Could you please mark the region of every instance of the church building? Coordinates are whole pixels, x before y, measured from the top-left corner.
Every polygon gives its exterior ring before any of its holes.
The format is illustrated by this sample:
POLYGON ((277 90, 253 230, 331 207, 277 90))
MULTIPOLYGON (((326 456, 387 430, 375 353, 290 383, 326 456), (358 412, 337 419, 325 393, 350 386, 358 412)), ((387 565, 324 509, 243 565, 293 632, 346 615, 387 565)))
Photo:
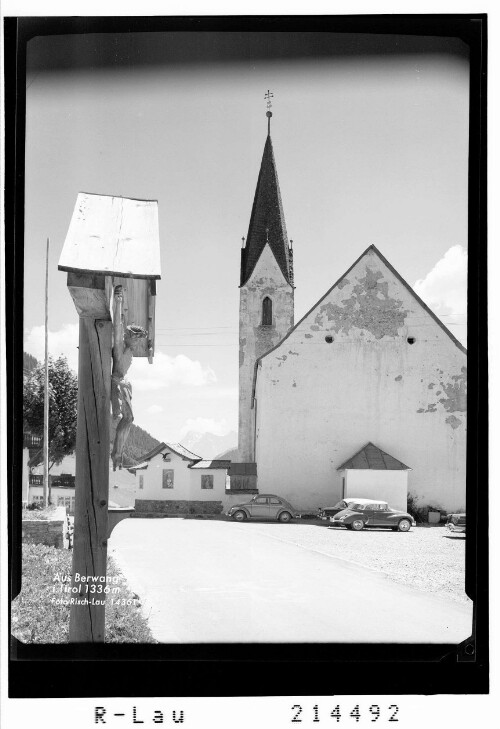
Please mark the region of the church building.
POLYGON ((246 241, 241 253, 239 345, 239 461, 256 462, 259 492, 280 494, 301 511, 331 505, 347 495, 384 499, 400 507, 409 497, 416 507, 457 511, 465 509, 466 443, 466 350, 409 286, 375 246, 371 244, 298 323, 294 325, 293 253, 287 234, 269 126, 271 112, 268 112, 268 131, 246 241))

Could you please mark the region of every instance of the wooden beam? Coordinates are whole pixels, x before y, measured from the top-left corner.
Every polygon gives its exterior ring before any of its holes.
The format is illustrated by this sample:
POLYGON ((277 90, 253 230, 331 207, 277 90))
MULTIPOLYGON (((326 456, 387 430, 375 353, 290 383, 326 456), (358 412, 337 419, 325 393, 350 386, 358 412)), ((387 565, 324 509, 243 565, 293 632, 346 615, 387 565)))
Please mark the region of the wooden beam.
POLYGON ((112 325, 110 320, 96 320, 82 315, 79 324, 78 418, 77 422, 75 510, 73 559, 73 588, 78 587, 80 591, 72 593, 71 597, 82 601, 71 605, 69 637, 70 642, 104 642, 105 605, 98 604, 105 599, 104 593, 87 593, 87 585, 100 584, 105 585, 107 552, 110 441, 109 436, 111 377, 112 325), (95 582, 86 580, 93 577, 105 579, 95 582))
POLYGON ((153 362, 155 339, 155 312, 156 290, 156 282, 152 279, 150 282, 148 302, 148 324, 147 329, 149 334, 147 343, 148 349, 148 361, 151 365, 153 362))
POLYGON ((69 272, 67 279, 67 285, 74 302, 77 311, 80 317, 87 317, 95 319, 107 320, 111 319, 109 303, 109 291, 106 285, 106 277, 101 275, 89 273, 79 273, 69 272))
POLYGON ((137 343, 134 357, 151 357, 149 343, 151 343, 151 347, 154 351, 154 307, 155 297, 150 294, 150 280, 131 278, 126 278, 114 276, 112 280, 113 286, 122 285, 124 297, 123 306, 124 327, 131 325, 136 325, 140 326, 148 332, 148 337, 137 343))

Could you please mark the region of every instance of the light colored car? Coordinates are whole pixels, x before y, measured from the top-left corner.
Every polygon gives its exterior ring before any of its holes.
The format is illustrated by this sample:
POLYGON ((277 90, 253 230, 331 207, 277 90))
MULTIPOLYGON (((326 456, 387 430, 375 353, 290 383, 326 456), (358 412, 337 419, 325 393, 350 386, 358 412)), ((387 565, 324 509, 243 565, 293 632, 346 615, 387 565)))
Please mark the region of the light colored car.
POLYGON ((252 518, 256 519, 277 520, 284 523, 291 521, 294 518, 299 518, 300 514, 283 498, 272 494, 260 494, 255 496, 247 502, 239 504, 233 505, 227 510, 226 515, 230 516, 237 521, 244 521, 252 518))
POLYGON ((336 503, 335 506, 323 507, 319 507, 318 512, 318 517, 323 520, 327 520, 334 516, 341 511, 349 507, 350 504, 353 503, 366 501, 366 499, 361 499, 354 497, 347 497, 336 503))
POLYGON ((376 527, 383 527, 390 528, 395 531, 408 532, 415 523, 413 517, 408 513, 403 511, 390 508, 387 502, 368 499, 358 499, 356 502, 349 504, 348 508, 335 515, 331 520, 335 526, 342 526, 355 531, 359 531, 365 528, 376 527))

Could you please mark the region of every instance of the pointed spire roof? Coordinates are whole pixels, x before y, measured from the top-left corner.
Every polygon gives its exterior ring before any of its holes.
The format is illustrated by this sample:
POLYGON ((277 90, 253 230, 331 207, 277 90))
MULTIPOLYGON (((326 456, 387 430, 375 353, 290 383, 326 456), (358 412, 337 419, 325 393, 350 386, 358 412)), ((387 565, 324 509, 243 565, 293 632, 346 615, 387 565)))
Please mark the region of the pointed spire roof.
POLYGON ((271 138, 268 133, 265 145, 254 199, 246 243, 241 253, 241 274, 240 285, 244 285, 252 273, 267 242, 268 243, 286 280, 293 286, 293 270, 278 179, 271 138))

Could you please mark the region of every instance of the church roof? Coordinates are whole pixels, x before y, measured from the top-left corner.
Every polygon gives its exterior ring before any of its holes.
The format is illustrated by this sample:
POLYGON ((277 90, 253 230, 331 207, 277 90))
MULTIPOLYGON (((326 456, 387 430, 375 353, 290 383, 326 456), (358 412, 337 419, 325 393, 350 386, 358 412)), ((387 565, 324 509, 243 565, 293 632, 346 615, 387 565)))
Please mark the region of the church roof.
POLYGON ((244 285, 252 273, 258 261, 267 241, 287 282, 293 285, 293 268, 290 253, 275 161, 271 138, 268 134, 265 145, 251 215, 246 243, 241 252, 241 271, 240 286, 244 285))
POLYGON ((367 248, 349 268, 333 285, 314 305, 288 332, 275 346, 256 359, 254 367, 254 372, 252 392, 252 397, 255 397, 255 392, 258 369, 260 362, 281 346, 285 340, 289 338, 294 332, 301 327, 302 323, 319 305, 339 284, 362 259, 371 252, 374 252, 387 267, 397 279, 446 334, 459 350, 467 355, 467 350, 451 332, 439 318, 427 305, 381 253, 373 243, 367 248))
POLYGON ((149 452, 141 456, 141 463, 131 467, 137 471, 138 465, 142 466, 144 462, 148 461, 160 453, 168 449, 174 452, 185 460, 200 461, 202 457, 195 454, 187 449, 179 443, 172 443, 162 442, 149 452))
POLYGON ((337 468, 337 470, 352 469, 389 470, 411 470, 409 467, 397 459, 386 453, 370 442, 359 451, 337 468))
POLYGON ((193 464, 188 468, 195 469, 228 469, 231 464, 230 460, 211 459, 209 460, 202 460, 193 464))

